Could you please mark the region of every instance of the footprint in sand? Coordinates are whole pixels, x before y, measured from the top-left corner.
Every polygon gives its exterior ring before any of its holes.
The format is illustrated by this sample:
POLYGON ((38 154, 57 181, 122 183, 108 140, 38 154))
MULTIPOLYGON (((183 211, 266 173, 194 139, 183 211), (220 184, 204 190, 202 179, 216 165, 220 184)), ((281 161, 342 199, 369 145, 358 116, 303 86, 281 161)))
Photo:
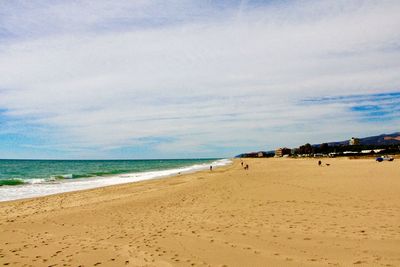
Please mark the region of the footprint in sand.
POLYGON ((359 260, 353 263, 354 264, 362 264, 367 262, 365 261, 363 261, 359 260))

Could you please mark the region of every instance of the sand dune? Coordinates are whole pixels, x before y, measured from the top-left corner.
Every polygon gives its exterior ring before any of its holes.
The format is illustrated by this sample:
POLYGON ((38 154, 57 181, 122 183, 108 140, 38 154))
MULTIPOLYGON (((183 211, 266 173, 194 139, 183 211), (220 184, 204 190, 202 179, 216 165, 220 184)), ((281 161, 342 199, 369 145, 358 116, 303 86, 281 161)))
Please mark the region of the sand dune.
POLYGON ((0 265, 19 266, 332 266, 400 266, 400 161, 377 163, 372 160, 329 159, 330 166, 318 167, 316 160, 266 159, 245 160, 251 166, 248 171, 243 170, 238 160, 233 165, 210 172, 201 172, 169 178, 57 195, 27 200, 0 203, 0 265))

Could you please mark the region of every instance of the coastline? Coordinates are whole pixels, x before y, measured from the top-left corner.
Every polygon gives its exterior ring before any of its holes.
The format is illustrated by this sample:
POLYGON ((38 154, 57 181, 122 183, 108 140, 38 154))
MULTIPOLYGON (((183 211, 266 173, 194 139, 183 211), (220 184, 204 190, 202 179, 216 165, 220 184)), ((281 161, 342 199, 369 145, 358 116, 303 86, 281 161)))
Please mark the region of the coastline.
POLYGON ((96 176, 74 179, 55 179, 51 180, 37 179, 39 180, 29 179, 25 181, 33 181, 30 183, 24 183, 11 186, 0 186, 0 202, 22 199, 26 199, 69 192, 79 191, 121 184, 133 183, 147 180, 164 178, 182 174, 187 174, 208 169, 210 164, 216 168, 231 164, 231 159, 219 159, 209 163, 196 163, 196 164, 164 169, 150 170, 139 172, 125 173, 103 176, 96 176))
POLYGON ((0 203, 0 264, 46 266, 54 265, 91 266, 242 266, 246 265, 313 266, 347 265, 360 264, 364 266, 379 265, 399 265, 398 248, 400 244, 400 181, 398 177, 399 161, 380 163, 368 160, 329 159, 330 166, 318 167, 315 160, 306 159, 242 159, 251 166, 248 171, 243 170, 236 158, 231 165, 215 169, 170 177, 41 197, 0 203))

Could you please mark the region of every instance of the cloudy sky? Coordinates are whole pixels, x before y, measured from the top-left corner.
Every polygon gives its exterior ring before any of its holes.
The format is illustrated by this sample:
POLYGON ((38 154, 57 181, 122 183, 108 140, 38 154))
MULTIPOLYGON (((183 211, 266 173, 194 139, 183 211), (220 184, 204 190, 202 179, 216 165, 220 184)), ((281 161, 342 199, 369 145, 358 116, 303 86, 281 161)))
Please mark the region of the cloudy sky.
POLYGON ((351 1, 347 0, 317 1, 200 1, 196 0, 68 1, 5 1, 0 1, 0 158, 152 158, 225 157, 248 151, 269 150, 279 147, 338 140, 400 131, 400 1, 351 1))

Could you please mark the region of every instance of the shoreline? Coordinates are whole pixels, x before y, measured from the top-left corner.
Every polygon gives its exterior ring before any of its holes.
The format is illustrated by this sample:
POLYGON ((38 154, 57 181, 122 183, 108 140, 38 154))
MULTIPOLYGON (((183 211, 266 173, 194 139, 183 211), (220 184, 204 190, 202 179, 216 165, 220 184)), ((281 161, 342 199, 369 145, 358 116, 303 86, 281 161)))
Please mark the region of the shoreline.
POLYGON ((240 159, 234 159, 232 164, 212 171, 207 170, 160 179, 151 180, 41 197, 0 203, 0 264, 44 266, 56 265, 77 266, 240 266, 323 266, 360 264, 364 266, 399 266, 398 248, 400 244, 400 182, 398 178, 399 162, 383 164, 367 160, 329 159, 330 166, 318 167, 317 160, 241 159, 251 167, 246 172, 240 165, 240 159))
POLYGON ((161 170, 152 170, 140 172, 124 173, 105 176, 96 176, 84 178, 67 179, 36 182, 32 183, 27 183, 9 186, 8 185, 0 186, 0 203, 2 202, 23 199, 27 199, 63 193, 79 191, 116 185, 123 184, 134 183, 147 180, 168 178, 177 175, 184 174, 188 174, 208 169, 210 163, 216 168, 231 164, 232 159, 219 159, 209 163, 203 163, 161 170))
MULTIPOLYGON (((49 206, 44 208, 42 211, 49 211, 48 207, 52 206, 54 209, 61 208, 63 209, 82 205, 91 204, 103 201, 103 198, 99 198, 99 195, 106 194, 112 194, 116 192, 124 191, 132 189, 134 191, 145 188, 145 190, 154 185, 175 183, 174 180, 183 180, 188 183, 193 177, 201 176, 210 174, 209 170, 204 169, 196 171, 172 175, 160 177, 155 177, 150 179, 124 183, 119 184, 115 184, 92 188, 58 193, 28 198, 24 198, 4 201, 0 201, 0 220, 4 214, 2 212, 4 208, 10 211, 7 207, 9 205, 13 206, 30 205, 32 202, 35 206, 37 201, 42 204, 44 203, 49 206), (71 200, 79 200, 79 202, 74 204, 71 200), (88 197, 92 197, 92 199, 88 199, 88 197), (66 198, 69 201, 65 202, 66 198)), ((224 172, 238 164, 235 159, 231 159, 231 163, 217 168, 211 172, 224 172)), ((126 197, 125 192, 121 196, 126 197)), ((115 200, 118 198, 113 198, 110 200, 115 200)), ((105 199, 109 198, 105 195, 105 199)))

